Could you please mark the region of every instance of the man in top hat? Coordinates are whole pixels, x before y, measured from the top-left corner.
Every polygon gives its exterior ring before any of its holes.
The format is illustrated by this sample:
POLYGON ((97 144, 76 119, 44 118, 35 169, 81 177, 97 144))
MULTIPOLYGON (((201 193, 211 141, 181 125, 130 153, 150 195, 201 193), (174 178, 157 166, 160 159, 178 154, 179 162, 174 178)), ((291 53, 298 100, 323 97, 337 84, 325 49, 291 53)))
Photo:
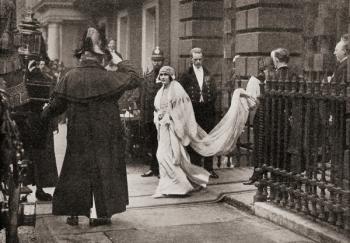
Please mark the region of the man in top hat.
POLYGON ((152 52, 151 59, 153 68, 150 72, 146 73, 143 87, 141 89, 141 114, 143 127, 143 131, 145 135, 145 149, 147 153, 147 158, 150 157, 150 169, 142 175, 142 177, 159 176, 159 167, 156 156, 157 146, 158 145, 157 138, 157 131, 153 122, 154 100, 157 92, 162 85, 161 83, 155 83, 159 72, 164 63, 164 58, 163 51, 157 46, 152 52))
MULTIPOLYGON (((215 103, 217 95, 216 90, 215 80, 211 76, 208 70, 202 65, 203 57, 202 49, 197 47, 192 49, 190 53, 192 58, 191 60, 192 64, 188 70, 182 75, 179 81, 189 96, 193 105, 193 109, 195 114, 196 121, 206 132, 210 132, 214 128, 215 124, 215 119, 216 115, 215 108, 215 103)), ((213 169, 213 157, 206 157, 204 160, 204 168, 210 172, 210 178, 218 178, 218 176, 213 169)), ((191 161, 194 164, 198 166, 202 166, 202 157, 197 153, 190 147, 188 147, 188 151, 190 155, 191 161)))

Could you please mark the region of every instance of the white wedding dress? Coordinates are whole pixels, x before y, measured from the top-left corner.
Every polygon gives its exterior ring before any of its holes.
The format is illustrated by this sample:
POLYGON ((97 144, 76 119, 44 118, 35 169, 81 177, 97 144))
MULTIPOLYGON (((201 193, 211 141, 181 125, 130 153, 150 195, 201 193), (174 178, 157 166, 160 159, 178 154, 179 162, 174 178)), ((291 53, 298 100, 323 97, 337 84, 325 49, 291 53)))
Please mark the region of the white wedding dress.
POLYGON ((250 110, 256 106, 256 97, 259 90, 259 83, 255 80, 250 79, 247 91, 243 89, 236 89, 233 94, 230 107, 227 113, 208 135, 196 122, 191 101, 189 97, 181 85, 176 81, 172 81, 167 88, 162 87, 156 95, 154 105, 155 105, 154 120, 158 133, 158 142, 157 157, 159 165, 160 180, 157 188, 154 197, 161 197, 165 195, 185 195, 199 187, 206 187, 209 180, 209 172, 202 168, 190 163, 190 158, 184 146, 190 146, 197 152, 203 156, 223 155, 233 150, 239 137, 244 129, 250 110))

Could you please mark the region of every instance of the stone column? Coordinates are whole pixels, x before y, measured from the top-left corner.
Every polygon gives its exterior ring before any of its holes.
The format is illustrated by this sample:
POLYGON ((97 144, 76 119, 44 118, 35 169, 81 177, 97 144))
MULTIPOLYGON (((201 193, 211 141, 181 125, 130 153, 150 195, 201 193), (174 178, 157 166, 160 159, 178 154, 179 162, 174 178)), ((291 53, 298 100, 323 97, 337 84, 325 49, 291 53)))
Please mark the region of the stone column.
POLYGON ((47 46, 47 50, 49 58, 52 60, 56 59, 60 59, 59 52, 60 54, 60 24, 58 23, 49 23, 48 26, 47 46))
POLYGON ((42 26, 44 27, 40 28, 40 30, 42 33, 43 39, 44 37, 45 42, 47 42, 48 32, 48 27, 46 26, 42 26))
POLYGON ((296 0, 292 1, 286 0, 236 0, 236 39, 235 52, 241 56, 236 63, 236 69, 239 74, 244 77, 252 75, 257 75, 258 71, 258 64, 260 57, 269 56, 272 50, 281 47, 287 48, 291 54, 291 65, 296 65, 300 66, 301 62, 300 56, 303 48, 302 29, 302 0, 296 0))
POLYGON ((227 89, 227 87, 232 87, 233 83, 234 76, 233 65, 232 61, 235 54, 235 16, 236 18, 235 9, 235 0, 224 0, 223 9, 223 54, 222 77, 222 82, 220 87, 221 93, 220 91, 221 96, 220 111, 226 111, 230 104, 230 97, 229 99, 230 94, 227 89))
POLYGON ((224 0, 223 27, 223 56, 224 60, 222 68, 223 78, 223 84, 231 79, 232 73, 232 60, 235 54, 235 16, 236 18, 235 11, 235 0, 224 0))
POLYGON ((221 72, 223 56, 223 0, 192 1, 179 0, 179 20, 180 24, 179 29, 179 66, 178 64, 180 74, 190 66, 190 50, 194 47, 198 47, 202 48, 204 56, 204 64, 209 70, 217 82, 221 82, 221 72))
POLYGON ((337 28, 335 11, 333 2, 328 0, 323 0, 318 3, 318 12, 317 16, 314 20, 315 24, 313 34, 313 40, 315 40, 316 46, 316 51, 314 55, 313 71, 320 72, 326 71, 326 72, 334 70, 334 63, 335 59, 333 54, 334 46, 331 45, 332 42, 337 42, 337 28))

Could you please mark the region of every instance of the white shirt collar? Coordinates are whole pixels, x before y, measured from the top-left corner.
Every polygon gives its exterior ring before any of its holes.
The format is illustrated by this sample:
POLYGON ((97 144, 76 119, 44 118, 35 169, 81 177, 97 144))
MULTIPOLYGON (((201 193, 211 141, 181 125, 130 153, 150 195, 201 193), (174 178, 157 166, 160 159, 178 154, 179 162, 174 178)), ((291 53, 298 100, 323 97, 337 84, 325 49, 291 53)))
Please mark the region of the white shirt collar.
POLYGON ((200 99, 199 103, 200 102, 204 102, 203 95, 202 96, 202 91, 204 79, 204 71, 202 66, 199 68, 198 68, 193 65, 193 69, 198 82, 199 87, 201 92, 200 99))
POLYGON ((203 67, 202 66, 199 68, 197 68, 194 64, 192 65, 195 72, 198 71, 203 71, 203 67))

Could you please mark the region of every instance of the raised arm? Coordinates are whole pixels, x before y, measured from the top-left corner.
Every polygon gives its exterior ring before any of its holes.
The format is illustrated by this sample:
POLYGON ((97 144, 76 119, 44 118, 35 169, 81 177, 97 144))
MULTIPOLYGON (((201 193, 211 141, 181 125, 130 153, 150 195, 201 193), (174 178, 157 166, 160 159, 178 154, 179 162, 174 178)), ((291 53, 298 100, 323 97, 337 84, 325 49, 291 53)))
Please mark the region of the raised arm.
POLYGON ((129 90, 134 89, 142 85, 143 81, 143 77, 142 77, 138 74, 141 73, 140 71, 136 69, 134 65, 129 61, 127 60, 125 60, 118 63, 118 69, 117 73, 122 73, 127 74, 130 76, 127 83, 126 82, 125 90, 129 90))
POLYGON ((61 114, 66 111, 67 107, 67 100, 63 98, 57 97, 55 97, 51 99, 49 103, 44 109, 41 114, 41 118, 45 121, 47 121, 61 114))

